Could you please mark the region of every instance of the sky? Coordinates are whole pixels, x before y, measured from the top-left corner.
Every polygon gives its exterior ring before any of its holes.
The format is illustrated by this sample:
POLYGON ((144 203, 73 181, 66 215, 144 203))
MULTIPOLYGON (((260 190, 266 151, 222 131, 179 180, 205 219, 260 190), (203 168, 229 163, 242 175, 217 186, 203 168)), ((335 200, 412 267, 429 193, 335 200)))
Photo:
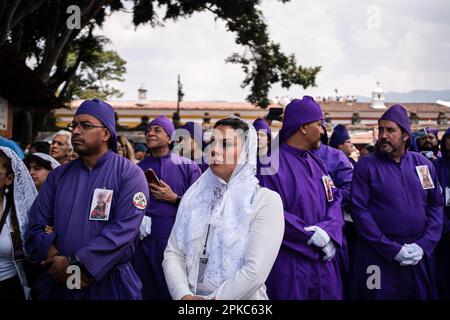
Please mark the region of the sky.
MULTIPOLYGON (((304 88, 294 86, 287 90, 275 85, 271 90, 269 97, 300 97, 304 94, 326 96, 334 95, 335 88, 342 95, 358 95, 369 96, 378 80, 385 91, 407 92, 415 89, 436 90, 450 89, 450 1, 444 0, 371 0, 293 0, 284 4, 276 0, 263 0, 261 6, 273 41, 280 43, 283 51, 288 54, 294 53, 300 65, 323 67, 316 80, 317 87, 304 88)), ((177 75, 180 74, 186 101, 244 101, 249 89, 242 89, 240 85, 245 76, 239 65, 225 63, 225 59, 234 52, 244 53, 244 48, 235 44, 233 33, 227 32, 223 21, 215 21, 211 13, 198 13, 189 18, 165 23, 164 27, 139 26, 136 30, 131 21, 131 14, 120 12, 109 17, 104 26, 98 33, 106 36, 112 40, 109 48, 115 50, 127 61, 125 81, 113 85, 124 92, 122 100, 137 100, 137 88, 143 85, 147 90, 147 100, 176 100, 177 86, 177 75)))

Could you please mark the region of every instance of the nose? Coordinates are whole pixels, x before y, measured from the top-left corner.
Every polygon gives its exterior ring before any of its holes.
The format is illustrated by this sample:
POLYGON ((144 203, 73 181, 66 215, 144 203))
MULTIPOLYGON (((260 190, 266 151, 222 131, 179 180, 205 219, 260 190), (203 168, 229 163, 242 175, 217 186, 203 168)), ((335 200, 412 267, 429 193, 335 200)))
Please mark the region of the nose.
POLYGON ((384 130, 380 130, 379 133, 380 138, 383 139, 387 139, 388 136, 386 131, 384 130))

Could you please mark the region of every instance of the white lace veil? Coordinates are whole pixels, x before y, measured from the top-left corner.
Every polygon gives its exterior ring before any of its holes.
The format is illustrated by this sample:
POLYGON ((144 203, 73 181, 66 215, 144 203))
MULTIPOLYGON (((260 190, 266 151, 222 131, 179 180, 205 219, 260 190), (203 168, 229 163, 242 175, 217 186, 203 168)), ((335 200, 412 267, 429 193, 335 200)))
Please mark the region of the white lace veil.
POLYGON ((24 163, 17 155, 14 151, 7 147, 0 146, 0 149, 11 159, 11 163, 14 174, 14 200, 19 227, 22 240, 22 243, 26 243, 24 241, 25 230, 28 222, 28 213, 37 195, 37 191, 30 175, 24 163))
POLYGON ((212 242, 203 283, 214 290, 241 268, 245 260, 246 246, 251 223, 254 217, 253 197, 260 186, 256 177, 257 134, 254 128, 250 123, 246 122, 249 126, 238 162, 228 183, 214 175, 210 168, 185 192, 179 207, 173 233, 177 244, 185 253, 188 271, 194 262, 194 257, 198 257, 198 238, 202 237, 211 223, 215 228, 214 237, 207 240, 212 242))

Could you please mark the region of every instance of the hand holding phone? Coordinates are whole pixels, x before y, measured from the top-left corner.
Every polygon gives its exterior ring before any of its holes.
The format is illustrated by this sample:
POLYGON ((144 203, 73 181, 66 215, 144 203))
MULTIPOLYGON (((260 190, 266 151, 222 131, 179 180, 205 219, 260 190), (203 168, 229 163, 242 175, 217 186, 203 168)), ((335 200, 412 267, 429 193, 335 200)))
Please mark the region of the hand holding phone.
POLYGON ((145 173, 147 180, 148 183, 151 184, 158 184, 156 185, 161 186, 161 183, 159 179, 153 169, 149 168, 151 169, 146 170, 145 173))

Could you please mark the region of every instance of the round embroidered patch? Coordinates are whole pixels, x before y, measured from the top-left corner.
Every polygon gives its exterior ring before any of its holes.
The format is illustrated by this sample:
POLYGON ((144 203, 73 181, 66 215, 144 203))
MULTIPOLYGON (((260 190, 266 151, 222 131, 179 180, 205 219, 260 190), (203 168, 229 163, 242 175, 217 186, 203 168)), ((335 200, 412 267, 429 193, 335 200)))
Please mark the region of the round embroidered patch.
POLYGON ((139 192, 135 194, 133 198, 133 203, 136 208, 141 209, 145 209, 147 205, 147 201, 146 197, 143 192, 139 192))

